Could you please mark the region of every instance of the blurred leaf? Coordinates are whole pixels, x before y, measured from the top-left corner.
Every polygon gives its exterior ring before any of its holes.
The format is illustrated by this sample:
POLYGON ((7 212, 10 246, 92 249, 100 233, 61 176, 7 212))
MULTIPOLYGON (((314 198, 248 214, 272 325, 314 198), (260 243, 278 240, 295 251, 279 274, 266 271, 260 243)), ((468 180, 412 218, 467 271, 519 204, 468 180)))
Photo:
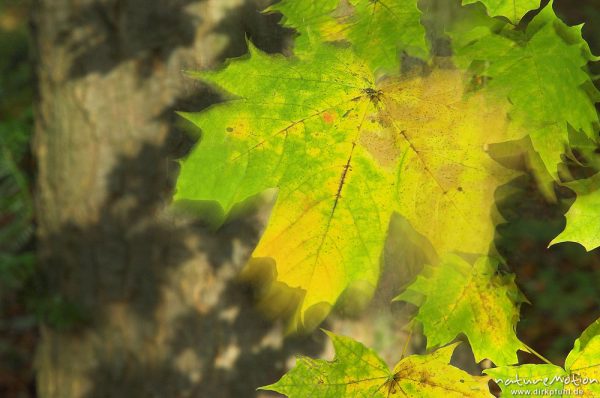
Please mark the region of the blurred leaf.
POLYGON ((438 266, 427 267, 412 285, 395 299, 409 302, 418 306, 419 310, 416 319, 423 324, 424 333, 427 338, 428 349, 444 345, 454 340, 461 332, 468 338, 477 363, 486 358, 499 365, 518 363, 516 351, 525 348, 515 334, 516 324, 519 318, 519 304, 525 300, 514 282, 514 275, 503 275, 499 273, 497 261, 487 257, 481 257, 472 265, 456 255, 447 255, 438 266))
POLYGON ((560 397, 570 396, 595 397, 600 396, 600 319, 595 322, 589 326, 575 342, 574 346, 566 359, 564 369, 558 366, 546 364, 536 365, 509 366, 487 369, 484 373, 491 375, 502 390, 502 397, 506 397, 518 395, 529 395, 537 389, 537 395, 550 395, 560 397), (549 390, 551 394, 540 393, 539 390, 549 390))
POLYGON ((281 380, 274 384, 260 389, 278 392, 292 398, 345 398, 436 397, 440 396, 461 398, 466 397, 491 397, 487 385, 488 378, 472 376, 463 371, 448 364, 456 345, 445 347, 427 355, 413 355, 400 360, 392 372, 383 361, 374 351, 351 339, 328 332, 333 342, 337 357, 332 362, 304 357, 298 358, 296 367, 283 376, 281 380))
POLYGON ((581 36, 581 27, 568 27, 555 15, 551 2, 531 22, 524 31, 513 30, 510 25, 506 25, 498 32, 493 31, 499 26, 491 26, 469 25, 468 21, 462 21, 449 30, 454 42, 455 60, 462 66, 483 69, 477 72, 486 79, 484 90, 496 92, 507 96, 513 105, 511 117, 519 127, 514 138, 520 138, 523 132, 529 135, 547 170, 556 178, 558 165, 569 144, 569 128, 580 131, 595 141, 597 135, 598 117, 594 104, 600 97, 585 69, 587 63, 596 59, 591 53, 588 45, 581 36))
POLYGON ((487 253, 495 232, 495 222, 490 218, 496 188, 518 174, 502 166, 488 155, 487 144, 505 141, 508 125, 505 110, 509 104, 479 94, 465 95, 463 73, 435 67, 428 75, 375 82, 371 70, 348 49, 325 45, 300 59, 266 55, 253 48, 249 58, 232 61, 221 71, 196 74, 202 79, 230 93, 231 100, 199 114, 187 114, 187 118, 203 130, 203 140, 183 162, 174 199, 178 205, 200 208, 219 225, 241 203, 269 188, 279 188, 276 204, 268 226, 252 257, 274 263, 277 282, 305 293, 296 318, 301 327, 308 311, 312 309, 325 316, 344 290, 360 284, 364 295, 369 298, 379 277, 381 255, 391 216, 395 211, 409 221, 413 228, 428 239, 438 253, 459 252, 487 253), (216 203, 221 211, 207 210, 206 202, 216 203))
POLYGON ((399 72, 399 56, 403 51, 412 56, 427 60, 429 50, 425 38, 425 30, 421 23, 421 14, 415 0, 349 0, 347 4, 338 0, 284 0, 267 9, 284 13, 284 25, 297 30, 301 34, 296 41, 296 52, 305 52, 322 42, 348 41, 357 55, 367 63, 373 72, 399 72))
POLYGON ((480 2, 486 6, 490 16, 500 16, 508 18, 515 25, 528 11, 536 9, 540 6, 540 0, 463 0, 461 3, 465 5, 480 2))
POLYGON ((586 250, 590 251, 600 246, 600 222, 598 222, 598 216, 600 208, 600 174, 597 174, 590 178, 583 180, 578 180, 564 184, 577 193, 577 198, 569 210, 566 215, 567 223, 565 229, 549 244, 552 245, 562 242, 574 242, 579 243, 584 246, 586 250))

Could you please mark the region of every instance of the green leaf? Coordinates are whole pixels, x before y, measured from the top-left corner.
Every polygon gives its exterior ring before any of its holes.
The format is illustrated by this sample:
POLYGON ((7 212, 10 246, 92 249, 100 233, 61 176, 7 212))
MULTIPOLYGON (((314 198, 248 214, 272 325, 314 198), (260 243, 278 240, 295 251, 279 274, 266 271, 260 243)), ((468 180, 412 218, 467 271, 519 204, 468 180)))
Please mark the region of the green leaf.
POLYGON ((590 251, 600 246, 600 223, 598 223, 598 211, 600 203, 600 175, 597 174, 588 179, 578 180, 563 184, 577 193, 577 198, 569 210, 566 215, 567 223, 565 229, 549 244, 552 245, 562 242, 574 242, 579 243, 584 246, 586 250, 590 251))
POLYGON ((333 14, 338 7, 340 0, 283 0, 265 9, 265 13, 278 12, 284 15, 280 24, 286 27, 294 29, 299 33, 299 37, 295 41, 296 51, 301 51, 310 50, 314 44, 318 44, 327 40, 327 32, 323 32, 325 26, 335 26, 337 22, 333 14))
MULTIPOLYGON (((533 365, 527 364, 519 366, 507 366, 488 369, 483 372, 493 377, 494 381, 499 385, 502 391, 502 397, 508 397, 521 395, 525 395, 527 390, 532 396, 541 395, 539 390, 563 390, 565 386, 563 380, 568 377, 568 373, 560 367, 546 364, 538 365, 533 365)), ((561 397, 562 395, 555 392, 551 395, 561 397)))
POLYGON ((593 391, 600 394, 600 319, 598 319, 585 330, 579 338, 575 341, 574 346, 565 361, 565 369, 571 373, 576 373, 580 376, 598 380, 593 389, 593 391))
POLYGON ((421 14, 415 0, 350 0, 346 3, 335 0, 284 0, 266 10, 284 13, 284 25, 297 30, 301 34, 295 43, 297 52, 310 51, 313 46, 322 42, 348 41, 357 55, 368 63, 373 72, 398 72, 400 53, 405 52, 410 56, 427 59, 429 51, 425 38, 425 30, 421 23, 421 14))
MULTIPOLYGON (((306 324, 304 317, 309 310, 316 310, 322 319, 344 290, 358 286, 367 298, 378 282, 381 254, 392 212, 399 213, 442 254, 451 251, 487 253, 495 232, 490 213, 494 206, 495 188, 511 179, 516 173, 501 166, 486 153, 488 144, 502 142, 507 134, 506 104, 477 94, 465 96, 463 74, 453 70, 435 69, 425 77, 383 80, 376 83, 370 69, 348 49, 324 46, 301 58, 288 59, 281 56, 268 56, 253 48, 250 57, 232 62, 222 71, 196 74, 202 79, 228 92, 231 100, 202 113, 185 115, 203 130, 203 140, 182 163, 175 200, 180 204, 202 207, 206 202, 216 203, 219 209, 215 222, 222 223, 235 207, 269 188, 278 188, 277 200, 268 226, 253 254, 253 264, 266 263, 273 267, 274 282, 265 294, 276 294, 281 284, 301 292, 297 324, 306 324)), ((274 305, 286 306, 281 299, 269 300, 274 305)))
POLYGON ((347 31, 345 36, 353 45, 357 54, 368 62, 372 70, 395 71, 399 66, 398 58, 401 52, 405 52, 411 56, 423 59, 428 58, 429 50, 425 38, 425 31, 421 23, 421 13, 418 9, 416 0, 350 0, 350 4, 354 7, 354 14, 350 16, 344 27, 347 31))
POLYGON ((288 162, 292 162, 298 173, 305 167, 300 161, 305 160, 307 145, 315 145, 310 143, 304 143, 306 124, 312 124, 316 130, 331 129, 325 121, 325 116, 336 112, 345 112, 344 107, 368 85, 369 71, 347 50, 335 50, 322 47, 303 60, 289 60, 280 55, 272 56, 263 53, 250 45, 250 55, 229 63, 226 68, 216 72, 190 73, 193 77, 201 79, 221 89, 230 100, 201 113, 182 115, 202 129, 203 133, 201 142, 183 163, 174 200, 179 201, 216 201, 223 211, 214 223, 221 225, 234 206, 245 201, 266 190, 278 186, 288 162))
POLYGON ((511 117, 518 128, 515 139, 525 132, 529 135, 547 170, 556 178, 558 166, 569 142, 569 129, 574 129, 595 140, 598 123, 598 117, 594 104, 598 97, 589 75, 584 69, 590 60, 594 60, 588 45, 581 36, 581 27, 568 27, 555 15, 550 2, 532 21, 524 32, 513 29, 507 24, 497 33, 491 25, 484 28, 475 25, 469 32, 464 21, 449 29, 449 33, 452 37, 456 62, 463 67, 471 66, 483 79, 486 90, 507 96, 513 105, 511 117))
POLYGON ((337 355, 333 361, 317 360, 305 357, 298 358, 296 366, 276 383, 260 389, 278 392, 292 398, 361 398, 365 397, 374 398, 405 397, 434 397, 438 396, 455 397, 491 397, 487 385, 487 378, 472 376, 463 371, 448 364, 456 345, 445 347, 427 355, 412 355, 401 360, 392 372, 375 352, 352 339, 327 332, 333 343, 337 355))
POLYGON ((567 357, 564 368, 550 364, 536 365, 508 366, 489 369, 483 372, 493 377, 502 390, 502 397, 506 396, 525 395, 525 391, 532 393, 537 390, 536 395, 550 395, 560 397, 572 396, 595 397, 600 396, 600 320, 597 320, 585 330, 575 342, 574 347, 567 357))
POLYGON ((30 193, 30 185, 25 172, 19 168, 19 164, 29 144, 30 130, 26 124, 14 121, 0 124, 0 252, 7 256, 0 256, 0 268, 6 266, 2 263, 7 262, 7 266, 13 262, 10 255, 15 255, 14 260, 20 259, 16 254, 20 252, 30 239, 33 233, 33 205, 30 193))
POLYGON ((478 2, 483 3, 486 7, 490 16, 500 16, 508 18, 513 24, 518 23, 521 18, 529 11, 538 8, 540 4, 540 0, 462 0, 462 5, 472 4, 478 2))
POLYGON ((379 276, 379 256, 381 252, 391 211, 391 187, 385 182, 386 176, 377 169, 364 150, 355 145, 361 132, 361 126, 373 126, 375 121, 366 121, 374 106, 365 90, 373 87, 372 76, 366 65, 357 60, 350 50, 326 46, 303 59, 287 59, 281 56, 268 56, 253 48, 249 59, 232 62, 222 71, 198 76, 234 94, 236 99, 214 107, 206 112, 186 116, 203 130, 203 140, 183 163, 175 197, 180 202, 216 201, 222 211, 221 223, 234 206, 270 188, 279 188, 277 202, 268 227, 252 257, 273 260, 276 264, 277 280, 292 288, 302 288, 306 293, 300 306, 302 317, 308 308, 326 303, 331 306, 344 289, 356 282, 366 283, 372 291, 379 276))
POLYGON ((428 348, 438 347, 449 343, 462 333, 469 339, 477 363, 486 358, 498 365, 511 364, 518 362, 516 351, 523 348, 523 344, 517 338, 515 332, 516 323, 519 318, 519 304, 525 300, 514 282, 514 275, 501 275, 498 271, 498 262, 488 257, 481 257, 472 265, 456 255, 447 255, 436 267, 427 267, 421 276, 400 295, 395 299, 413 303, 420 308, 416 318, 423 326, 428 348))

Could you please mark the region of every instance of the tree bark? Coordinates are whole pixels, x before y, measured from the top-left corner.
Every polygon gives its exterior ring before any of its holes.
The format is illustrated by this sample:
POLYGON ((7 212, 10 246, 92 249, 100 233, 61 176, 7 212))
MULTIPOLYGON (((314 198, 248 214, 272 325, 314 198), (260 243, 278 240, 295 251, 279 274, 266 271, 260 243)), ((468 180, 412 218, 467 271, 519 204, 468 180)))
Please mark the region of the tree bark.
POLYGON ((257 239, 262 222, 255 218, 235 223, 212 235, 190 221, 173 218, 167 210, 176 168, 173 159, 184 154, 189 144, 176 124, 175 110, 196 111, 219 98, 183 75, 181 70, 210 68, 225 57, 245 53, 245 34, 270 51, 282 46, 275 19, 259 15, 255 3, 236 0, 36 0, 34 6, 33 28, 36 43, 39 92, 34 149, 38 164, 37 195, 38 252, 49 302, 67 303, 82 320, 70 326, 60 310, 52 326, 42 326, 37 359, 37 387, 40 398, 103 397, 253 397, 258 386, 271 383, 281 374, 290 355, 301 343, 304 354, 317 353, 321 341, 282 341, 278 328, 265 321, 253 311, 247 290, 235 283, 235 276, 257 239))

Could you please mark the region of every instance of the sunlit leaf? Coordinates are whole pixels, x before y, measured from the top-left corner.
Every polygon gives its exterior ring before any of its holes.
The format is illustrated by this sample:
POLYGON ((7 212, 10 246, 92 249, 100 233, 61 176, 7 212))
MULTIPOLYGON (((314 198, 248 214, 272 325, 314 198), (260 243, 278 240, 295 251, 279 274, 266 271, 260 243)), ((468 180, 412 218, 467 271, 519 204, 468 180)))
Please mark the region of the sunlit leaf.
POLYGON ((454 70, 437 69, 428 75, 375 81, 371 70, 347 49, 324 45, 306 58, 287 59, 280 56, 268 56, 253 48, 250 58, 232 62, 222 71, 199 74, 202 79, 226 90, 233 99, 200 114, 186 115, 204 131, 202 142, 183 163, 175 197, 180 203, 195 206, 215 201, 221 210, 216 224, 221 223, 233 207, 269 188, 278 188, 277 201, 267 228, 252 256, 273 263, 276 281, 304 293, 299 310, 299 323, 311 307, 325 308, 320 313, 325 315, 345 289, 359 284, 363 295, 369 296, 378 281, 381 254, 392 212, 398 212, 441 253, 453 251, 487 253, 494 236, 493 210, 495 189, 516 174, 500 166, 487 154, 487 144, 504 141, 507 131, 506 104, 478 94, 465 96, 463 74, 454 70))
POLYGON ((327 36, 323 29, 326 26, 334 26, 338 23, 334 15, 334 11, 339 7, 340 0, 283 0, 271 6, 264 11, 268 13, 275 12, 283 13, 282 25, 296 30, 299 34, 295 41, 295 48, 301 52, 311 49, 313 45, 327 40, 327 36))
POLYGON ((553 176, 557 177, 557 168, 568 145, 570 128, 580 132, 595 140, 598 118, 594 103, 599 97, 585 68, 589 61, 594 60, 588 45, 581 36, 581 27, 568 27, 555 15, 551 2, 534 18, 525 31, 515 30, 508 24, 496 32, 497 25, 484 26, 471 24, 467 17, 448 30, 454 41, 455 62, 464 67, 470 66, 482 79, 486 90, 505 94, 513 105, 510 116, 518 128, 515 138, 523 134, 529 135, 546 168, 553 176), (470 24, 472 29, 466 29, 470 24))
POLYGON ((480 2, 484 4, 489 12, 490 16, 500 16, 508 18, 511 22, 516 24, 528 11, 536 9, 540 6, 540 0, 463 0, 461 4, 470 4, 480 2))
POLYGON ((426 59, 429 52, 425 37, 425 30, 421 23, 421 13, 417 7, 417 2, 413 0, 350 0, 346 1, 332 0, 284 0, 267 9, 284 13, 284 25, 296 29, 300 34, 295 43, 296 52, 310 51, 312 47, 320 42, 333 42, 346 41, 350 43, 355 53, 365 61, 374 72, 398 72, 399 58, 403 51, 410 56, 426 59))
POLYGON ((477 363, 486 358, 498 365, 512 364, 518 361, 516 351, 524 347, 515 334, 516 323, 519 318, 519 304, 525 300, 514 282, 514 275, 503 275, 499 273, 497 262, 487 257, 481 257, 472 265, 456 255, 449 255, 442 259, 439 265, 426 268, 421 276, 400 295, 396 299, 410 302, 420 307, 416 318, 423 326, 428 348, 444 345, 452 341, 461 333, 469 339, 477 363))
POLYGON ((502 397, 521 395, 529 395, 567 397, 575 396, 588 397, 600 397, 600 319, 589 326, 575 342, 574 347, 566 359, 564 368, 550 364, 534 365, 510 366, 488 369, 484 372, 492 377, 502 390, 502 397))
POLYGON ((566 215, 567 222, 566 227, 563 232, 552 241, 550 245, 562 242, 577 242, 584 246, 586 250, 590 251, 600 246, 600 224, 598 221, 598 210, 600 207, 600 176, 596 175, 588 179, 582 180, 576 180, 574 182, 563 184, 577 193, 577 198, 566 215))
POLYGON ((472 376, 463 371, 448 364, 456 345, 445 347, 427 355, 413 355, 402 359, 391 371, 375 352, 350 338, 328 333, 333 342, 337 357, 333 361, 317 360, 305 357, 298 358, 296 366, 275 384, 261 388, 263 389, 278 392, 292 398, 346 398, 435 397, 441 396, 450 397, 491 397, 487 385, 488 378, 472 376))

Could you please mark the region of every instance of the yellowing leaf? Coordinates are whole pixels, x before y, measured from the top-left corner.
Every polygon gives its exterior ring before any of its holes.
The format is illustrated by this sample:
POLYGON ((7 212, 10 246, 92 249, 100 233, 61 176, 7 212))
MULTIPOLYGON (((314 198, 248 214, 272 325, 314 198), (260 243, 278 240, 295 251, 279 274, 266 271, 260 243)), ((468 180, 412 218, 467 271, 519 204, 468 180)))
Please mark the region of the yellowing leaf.
POLYGON ((338 7, 340 0, 282 0, 266 9, 265 12, 279 12, 283 14, 282 25, 297 30, 300 35, 295 42, 295 46, 297 50, 304 51, 312 48, 313 44, 318 43, 324 39, 322 30, 324 26, 333 25, 337 24, 336 20, 333 14, 338 7))
POLYGON ((360 343, 349 338, 328 333, 333 342, 337 357, 332 362, 302 357, 298 358, 296 367, 283 376, 278 382, 262 389, 278 392, 292 398, 345 398, 436 397, 440 396, 461 398, 466 397, 491 397, 487 385, 488 378, 472 376, 463 371, 448 364, 456 345, 445 347, 427 355, 415 355, 402 359, 392 372, 377 354, 360 343))
POLYGON ((596 175, 588 179, 578 180, 564 184, 577 193, 577 198, 569 210, 566 215, 567 222, 566 227, 563 232, 552 241, 550 245, 562 242, 577 242, 584 246, 586 250, 590 251, 600 246, 600 224, 598 221, 598 210, 600 207, 600 175, 596 175))
POLYGON ((597 320, 585 330, 575 343, 565 362, 564 369, 558 366, 548 364, 538 365, 507 366, 496 368, 488 369, 484 372, 492 377, 502 390, 502 397, 521 395, 529 395, 567 397, 577 396, 584 397, 600 397, 600 320, 597 320))
MULTIPOLYGON (((214 106, 202 113, 184 114, 189 120, 201 128, 203 133, 201 142, 183 162, 174 199, 178 202, 188 202, 192 205, 207 201, 216 201, 223 213, 214 222, 221 225, 234 206, 266 190, 277 186, 289 162, 293 162, 298 171, 307 169, 301 162, 307 154, 304 140, 308 125, 318 131, 333 130, 333 124, 326 121, 345 111, 345 107, 370 84, 368 80, 369 72, 348 50, 320 48, 302 61, 286 59, 282 56, 269 56, 250 46, 249 59, 233 60, 225 69, 215 72, 195 73, 191 75, 219 87, 229 96, 230 101, 214 106)), ((313 153, 320 148, 311 148, 313 153)))
POLYGON ((561 397, 565 386, 563 380, 570 376, 560 367, 546 364, 536 365, 527 364, 520 366, 510 366, 488 369, 483 372, 491 376, 500 387, 502 391, 501 397, 507 397, 523 395, 541 395, 539 390, 553 390, 552 396, 561 397))
POLYGON ((514 275, 502 275, 498 273, 498 264, 488 257, 481 257, 472 265, 456 255, 447 255, 438 266, 426 268, 422 275, 402 294, 395 299, 407 301, 420 307, 416 318, 423 326, 428 348, 440 346, 451 342, 461 333, 465 334, 470 343, 477 363, 486 358, 498 365, 512 364, 518 361, 516 351, 524 347, 515 334, 516 323, 519 318, 519 305, 524 299, 514 282, 514 275))
POLYGON ((596 396, 600 395, 600 319, 589 326, 575 342, 573 348, 566 358, 564 368, 571 374, 575 374, 582 380, 586 379, 595 382, 590 382, 586 389, 587 396, 596 396))
POLYGON ((483 3, 486 7, 490 16, 502 16, 507 18, 514 24, 518 23, 521 18, 529 11, 538 8, 540 4, 540 0, 462 0, 463 5, 479 2, 483 3))
POLYGON ((423 59, 427 59, 429 51, 425 38, 425 28, 420 24, 421 16, 415 0, 349 0, 354 10, 354 14, 349 17, 344 25, 347 39, 352 43, 357 53, 368 62, 373 70, 394 71, 398 68, 400 52, 405 52, 409 55, 423 59))
POLYGON ((429 51, 425 38, 425 30, 421 23, 421 14, 415 0, 350 0, 341 2, 337 0, 284 0, 267 9, 270 11, 278 11, 284 14, 284 25, 296 29, 301 34, 296 41, 296 52, 311 51, 313 45, 321 41, 329 42, 344 41, 350 42, 355 53, 369 65, 373 71, 390 72, 398 72, 400 52, 405 52, 411 56, 427 59, 429 51))
POLYGON ((385 83, 381 87, 390 99, 384 101, 383 124, 397 143, 399 150, 396 187, 396 211, 410 222, 417 231, 428 238, 438 253, 460 252, 484 254, 488 253, 495 231, 491 216, 494 209, 494 193, 497 187, 515 177, 516 173, 501 166, 491 158, 488 152, 489 144, 506 141, 507 135, 506 104, 481 95, 466 95, 464 91, 464 77, 460 72, 451 70, 436 70, 425 78, 417 77, 385 83))
POLYGON ((436 69, 427 75, 385 80, 375 83, 371 70, 347 49, 325 45, 310 56, 292 60, 277 56, 266 56, 253 48, 250 59, 232 62, 225 70, 200 75, 204 80, 220 86, 234 99, 200 114, 186 116, 204 130, 203 140, 183 163, 175 199, 192 207, 212 200, 220 206, 221 223, 234 206, 269 188, 278 188, 277 201, 267 228, 253 254, 253 264, 268 263, 274 268, 272 288, 265 288, 266 294, 276 295, 279 287, 286 286, 301 294, 297 317, 299 325, 305 323, 304 315, 311 309, 322 319, 345 289, 360 286, 363 295, 370 296, 378 280, 380 258, 392 212, 398 212, 441 253, 453 251, 487 253, 494 236, 493 210, 495 188, 515 175, 491 159, 486 151, 488 144, 504 141, 506 133, 506 105, 477 94, 466 96, 463 90, 463 74, 454 70, 436 69))

